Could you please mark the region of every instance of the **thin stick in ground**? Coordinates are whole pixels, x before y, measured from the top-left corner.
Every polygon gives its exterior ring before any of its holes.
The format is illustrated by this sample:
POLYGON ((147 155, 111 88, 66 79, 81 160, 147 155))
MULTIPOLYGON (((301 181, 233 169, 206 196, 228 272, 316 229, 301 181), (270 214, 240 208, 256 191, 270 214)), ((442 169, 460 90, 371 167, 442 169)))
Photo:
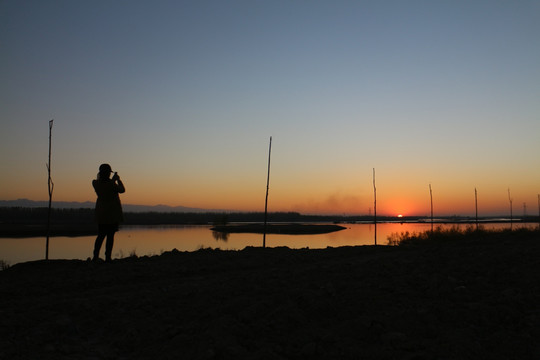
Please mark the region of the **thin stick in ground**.
POLYGON ((376 192, 375 173, 375 168, 373 168, 373 181, 374 201, 374 244, 377 245, 377 199, 376 192))
POLYGON ((52 135, 53 119, 49 121, 49 145, 48 162, 46 165, 48 172, 48 193, 49 197, 48 208, 47 222, 46 243, 46 248, 45 259, 48 260, 49 254, 49 247, 50 227, 50 223, 52 203, 52 197, 54 186, 51 176, 51 145, 52 135))
POLYGON ((512 230, 513 226, 513 205, 512 207, 513 199, 511 198, 510 189, 509 187, 508 189, 508 196, 510 208, 510 230, 512 230))
POLYGON ((478 201, 477 194, 477 190, 475 187, 475 214, 476 226, 476 230, 480 229, 479 228, 478 217, 478 201))
POLYGON ((271 150, 272 140, 272 136, 270 136, 269 147, 268 161, 267 180, 266 192, 265 201, 265 207, 264 222, 263 243, 263 248, 265 248, 266 244, 267 221, 267 210, 268 198, 269 186, 270 170, 271 150))
POLYGON ((429 186, 430 196, 431 214, 431 232, 433 232, 433 223, 434 219, 433 218, 433 203, 432 188, 430 183, 429 186))

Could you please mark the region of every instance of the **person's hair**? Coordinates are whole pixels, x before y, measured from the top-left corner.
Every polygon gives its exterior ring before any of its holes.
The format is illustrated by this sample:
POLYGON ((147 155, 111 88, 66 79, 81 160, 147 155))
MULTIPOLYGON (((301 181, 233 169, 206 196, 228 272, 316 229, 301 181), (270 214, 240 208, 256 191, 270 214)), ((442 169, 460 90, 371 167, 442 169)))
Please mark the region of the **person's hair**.
POLYGON ((97 179, 100 180, 104 180, 108 179, 110 174, 112 171, 112 169, 110 165, 108 164, 103 164, 101 165, 100 165, 98 174, 97 175, 97 179))

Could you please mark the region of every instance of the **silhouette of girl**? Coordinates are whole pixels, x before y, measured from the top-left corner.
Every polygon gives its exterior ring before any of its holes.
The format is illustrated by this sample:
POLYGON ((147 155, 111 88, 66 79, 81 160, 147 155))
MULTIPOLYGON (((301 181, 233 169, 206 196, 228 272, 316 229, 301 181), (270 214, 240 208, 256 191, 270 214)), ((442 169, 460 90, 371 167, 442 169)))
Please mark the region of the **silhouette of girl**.
POLYGON ((98 179, 91 181, 97 196, 95 211, 95 217, 98 224, 98 235, 95 242, 93 256, 93 260, 96 261, 99 259, 99 254, 104 238, 107 237, 105 253, 106 257, 106 261, 112 261, 111 257, 115 233, 118 229, 119 223, 123 221, 123 214, 119 194, 125 192, 124 186, 117 173, 115 172, 111 180, 110 175, 112 171, 110 164, 102 164, 99 168, 98 179))

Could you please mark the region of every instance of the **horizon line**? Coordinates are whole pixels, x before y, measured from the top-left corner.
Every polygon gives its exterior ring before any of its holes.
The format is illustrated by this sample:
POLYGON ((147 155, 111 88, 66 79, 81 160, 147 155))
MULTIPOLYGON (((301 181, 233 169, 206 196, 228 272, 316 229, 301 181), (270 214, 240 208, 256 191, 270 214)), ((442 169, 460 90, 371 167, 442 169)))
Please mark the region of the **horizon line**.
MULTIPOLYGON (((173 205, 159 204, 153 205, 131 204, 122 204, 123 207, 143 207, 154 208, 163 207, 173 209, 178 208, 193 209, 200 213, 208 212, 211 213, 215 212, 226 213, 264 213, 264 210, 213 209, 179 205, 173 205)), ((373 218, 374 214, 365 214, 346 212, 337 212, 333 211, 325 212, 303 212, 296 210, 277 210, 268 212, 273 213, 296 213, 305 216, 324 216, 347 217, 356 217, 373 218)), ((494 212, 479 216, 478 219, 494 218, 511 219, 516 220, 523 218, 539 217, 540 214, 525 214, 515 215, 504 213, 494 212)), ((377 214, 377 217, 395 218, 399 219, 426 218, 430 220, 431 215, 427 213, 425 214, 413 214, 407 215, 382 213, 384 214, 377 214)), ((434 221, 438 218, 471 218, 475 220, 476 216, 473 212, 462 214, 451 214, 445 212, 435 216, 434 221)), ((53 200, 52 204, 64 203, 94 205, 95 201, 90 200, 82 201, 75 201, 53 200)), ((5 202, 12 202, 25 201, 35 203, 48 203, 48 200, 33 200, 26 198, 19 198, 15 200, 0 200, 0 203, 5 202)), ((30 208, 34 207, 38 208, 43 206, 32 206, 17 205, 13 206, 4 206, 0 205, 0 207, 25 207, 30 208)), ((55 209, 66 209, 71 207, 58 207, 55 209)), ((188 213, 191 211, 176 211, 180 213, 188 213)), ((124 212, 133 212, 128 210, 124 210, 124 212)), ((88 206, 82 208, 92 208, 88 206)))

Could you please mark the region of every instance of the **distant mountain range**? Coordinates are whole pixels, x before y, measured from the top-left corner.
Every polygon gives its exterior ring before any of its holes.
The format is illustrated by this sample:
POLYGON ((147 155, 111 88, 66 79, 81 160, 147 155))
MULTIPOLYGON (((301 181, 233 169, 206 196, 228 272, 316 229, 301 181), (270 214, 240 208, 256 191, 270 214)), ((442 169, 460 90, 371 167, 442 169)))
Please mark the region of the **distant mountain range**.
MULTIPOLYGON (((181 206, 153 205, 155 206, 140 205, 122 204, 123 210, 126 212, 184 212, 195 213, 218 212, 230 212, 230 210, 212 209, 208 209, 194 208, 181 206)), ((20 207, 29 208, 48 207, 48 201, 37 201, 26 199, 18 199, 16 200, 0 200, 0 207, 20 207)), ((70 202, 52 201, 52 207, 56 209, 69 209, 90 208, 94 208, 95 202, 88 201, 84 202, 70 202)))

